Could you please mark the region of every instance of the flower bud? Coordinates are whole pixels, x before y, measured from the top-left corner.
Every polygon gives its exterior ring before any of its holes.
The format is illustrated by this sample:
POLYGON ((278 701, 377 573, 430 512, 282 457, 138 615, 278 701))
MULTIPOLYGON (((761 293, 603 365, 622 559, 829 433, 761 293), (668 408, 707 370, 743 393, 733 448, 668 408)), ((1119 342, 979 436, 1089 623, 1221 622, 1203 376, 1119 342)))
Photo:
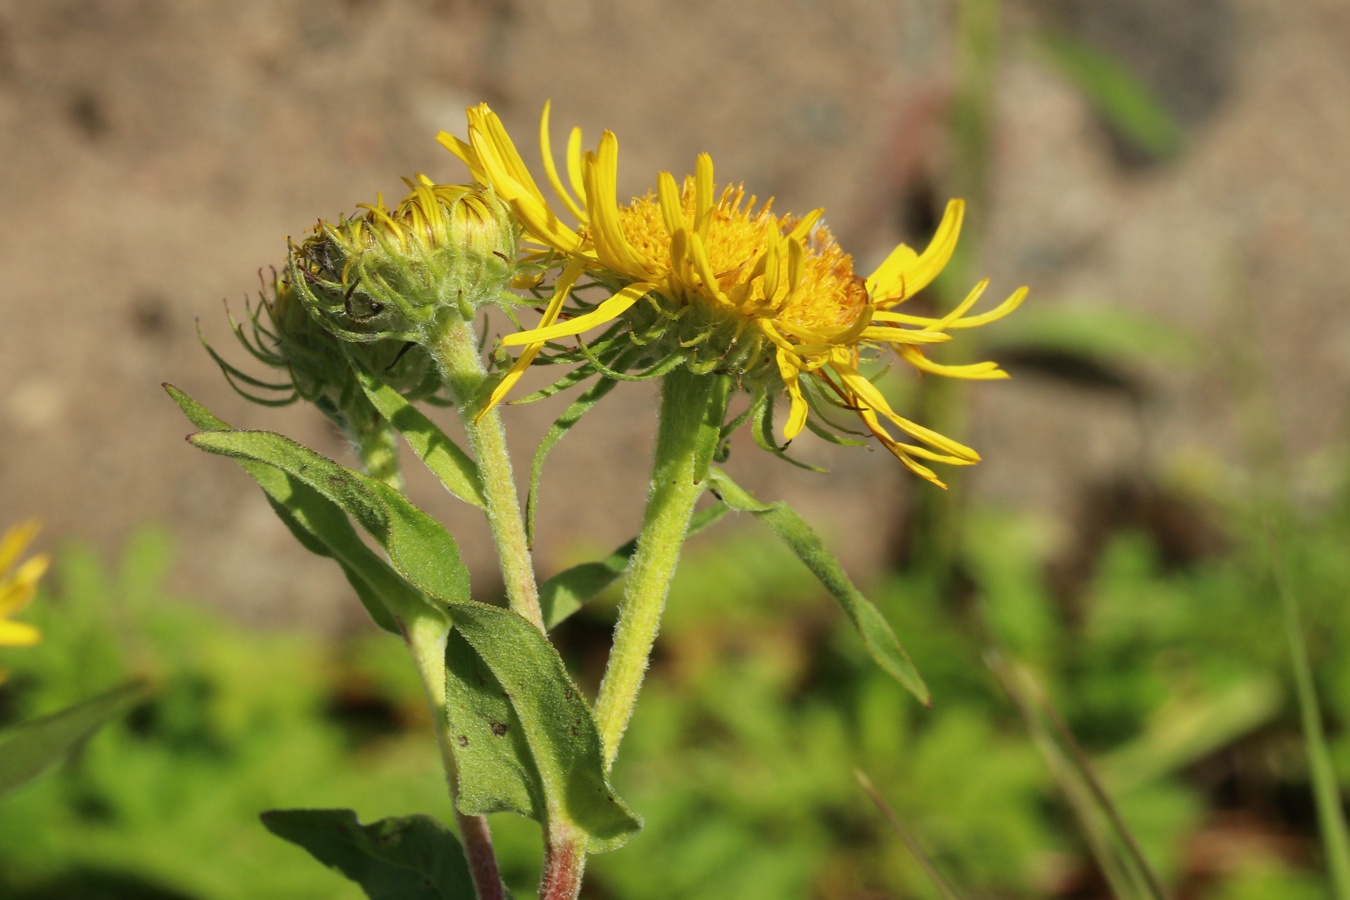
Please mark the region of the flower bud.
POLYGON ((333 224, 320 222, 313 235, 291 253, 291 280, 305 306, 330 332, 346 340, 358 342, 392 338, 426 344, 443 326, 447 317, 468 321, 483 304, 501 302, 516 273, 519 227, 510 209, 491 188, 436 184, 423 176, 409 184, 413 191, 391 211, 382 201, 364 206, 365 214, 333 224))
MULTIPOLYGON (((255 316, 253 345, 264 351, 263 361, 288 371, 294 393, 328 412, 348 405, 354 395, 359 397, 361 393, 343 353, 343 341, 329 332, 309 314, 294 286, 287 277, 276 277, 270 299, 263 297, 271 327, 265 327, 255 316)), ((396 339, 366 341, 347 345, 348 352, 400 393, 414 400, 429 397, 439 390, 440 382, 431 359, 424 349, 396 339)))

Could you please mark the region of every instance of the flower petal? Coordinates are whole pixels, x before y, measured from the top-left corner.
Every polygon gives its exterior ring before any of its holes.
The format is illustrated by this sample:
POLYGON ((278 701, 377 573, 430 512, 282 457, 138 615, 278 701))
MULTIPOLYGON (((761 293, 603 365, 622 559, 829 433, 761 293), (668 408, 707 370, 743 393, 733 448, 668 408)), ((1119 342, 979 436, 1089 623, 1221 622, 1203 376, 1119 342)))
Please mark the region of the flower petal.
POLYGON ((552 151, 549 134, 549 125, 550 103, 546 101, 541 117, 539 137, 542 161, 549 181, 556 195, 568 208, 579 222, 587 222, 587 217, 581 207, 563 185, 557 171, 552 151))
POLYGON ((40 530, 40 526, 36 520, 29 521, 10 527, 0 541, 0 576, 9 571, 26 550, 40 530))
POLYGON ((919 370, 940 376, 972 380, 998 380, 1010 378, 1007 372, 999 368, 996 362, 989 361, 960 365, 946 365, 935 363, 923 355, 922 351, 910 346, 892 345, 899 356, 919 370))
POLYGON ((966 328, 980 326, 1001 319, 1018 308, 1025 299, 1028 293, 1028 287, 1022 286, 997 307, 987 312, 974 316, 963 317, 948 324, 947 328, 966 328))
POLYGON ((0 620, 0 646, 31 646, 39 642, 41 635, 40 631, 34 627, 25 623, 4 620, 0 620))
POLYGON ((803 395, 800 383, 800 370, 792 358, 781 349, 776 352, 777 365, 790 399, 790 407, 789 416, 783 430, 785 443, 790 442, 801 433, 806 423, 808 415, 808 405, 803 395))
POLYGON ((841 379, 846 387, 860 402, 886 418, 903 431, 939 450, 960 458, 976 461, 980 458, 975 451, 933 430, 900 416, 891 409, 888 402, 878 389, 856 369, 836 362, 830 366, 841 379))
POLYGON ((623 232, 619 217, 617 198, 617 160, 618 144, 616 136, 611 131, 605 131, 595 154, 588 154, 584 160, 584 176, 586 184, 587 207, 593 228, 592 239, 600 263, 631 279, 642 280, 653 274, 651 263, 632 248, 623 232))
MULTIPOLYGON (((477 422, 504 398, 519 380, 542 348, 545 341, 541 340, 525 347, 489 397, 475 418, 477 422)), ((570 261, 555 283, 552 297, 541 318, 541 326, 548 326, 555 322, 569 293, 585 267, 585 258, 577 257, 570 261)))
POLYGON ((503 346, 517 346, 554 340, 562 337, 578 335, 596 326, 615 319, 645 295, 655 289, 655 285, 643 281, 629 285, 601 303, 593 311, 550 326, 505 336, 501 342, 503 346))
POLYGON ((913 250, 902 244, 895 249, 867 281, 869 294, 881 309, 897 304, 918 292, 931 283, 948 263, 957 243, 964 213, 964 201, 957 199, 948 203, 942 220, 931 242, 922 254, 916 255, 913 250))

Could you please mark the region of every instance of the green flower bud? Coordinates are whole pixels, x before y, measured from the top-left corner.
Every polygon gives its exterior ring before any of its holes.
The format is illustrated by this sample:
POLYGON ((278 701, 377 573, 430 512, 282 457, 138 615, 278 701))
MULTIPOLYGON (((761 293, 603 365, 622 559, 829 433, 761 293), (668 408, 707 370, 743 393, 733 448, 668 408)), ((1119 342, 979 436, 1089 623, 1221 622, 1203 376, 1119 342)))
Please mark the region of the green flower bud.
POLYGON ((349 363, 349 355, 410 400, 432 400, 442 389, 436 365, 424 347, 393 339, 348 343, 328 331, 311 316, 288 277, 273 273, 272 283, 264 289, 260 303, 247 309, 251 335, 243 323, 231 319, 232 329, 246 350, 258 361, 285 372, 285 378, 269 382, 250 375, 223 359, 211 346, 206 347, 233 387, 244 397, 267 406, 284 406, 301 399, 313 404, 353 441, 368 473, 398 486, 395 432, 367 399, 349 363))
POLYGON ((390 338, 428 344, 443 328, 448 318, 467 322, 483 304, 505 302, 507 288, 516 276, 520 228, 510 209, 491 188, 435 184, 424 176, 408 184, 413 191, 391 211, 379 199, 375 205, 362 205, 366 213, 334 224, 320 222, 309 239, 291 251, 290 279, 306 308, 326 329, 345 340, 360 342, 390 338))

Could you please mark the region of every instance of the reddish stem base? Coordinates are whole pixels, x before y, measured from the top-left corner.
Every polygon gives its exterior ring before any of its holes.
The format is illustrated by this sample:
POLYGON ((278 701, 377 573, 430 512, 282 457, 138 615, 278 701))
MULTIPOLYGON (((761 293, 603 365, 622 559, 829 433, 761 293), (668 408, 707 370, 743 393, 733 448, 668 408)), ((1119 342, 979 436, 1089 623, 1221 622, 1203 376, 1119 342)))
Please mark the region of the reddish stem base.
POLYGON ((540 891, 540 900, 575 900, 579 895, 585 860, 585 854, 579 842, 568 841, 550 842, 545 854, 543 874, 540 891))

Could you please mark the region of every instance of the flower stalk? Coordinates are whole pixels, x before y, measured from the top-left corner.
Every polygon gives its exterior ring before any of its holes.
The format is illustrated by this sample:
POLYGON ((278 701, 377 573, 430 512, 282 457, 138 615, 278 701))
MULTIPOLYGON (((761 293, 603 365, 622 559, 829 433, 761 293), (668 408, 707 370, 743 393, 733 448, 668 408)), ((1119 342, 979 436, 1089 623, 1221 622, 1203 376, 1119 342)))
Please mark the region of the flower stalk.
POLYGON ((488 521, 499 556, 501 570, 510 608, 544 632, 544 627, 531 555, 500 414, 496 407, 481 413, 476 399, 487 375, 470 322, 459 318, 447 317, 430 348, 442 367, 445 381, 453 397, 480 473, 488 521))
POLYGON ((720 439, 720 430, 728 403, 731 379, 724 375, 698 375, 681 366, 663 378, 659 423, 650 490, 636 552, 629 569, 613 645, 595 708, 603 744, 606 767, 612 767, 622 737, 631 718, 655 640, 671 582, 694 508, 705 487, 708 468, 720 439))

